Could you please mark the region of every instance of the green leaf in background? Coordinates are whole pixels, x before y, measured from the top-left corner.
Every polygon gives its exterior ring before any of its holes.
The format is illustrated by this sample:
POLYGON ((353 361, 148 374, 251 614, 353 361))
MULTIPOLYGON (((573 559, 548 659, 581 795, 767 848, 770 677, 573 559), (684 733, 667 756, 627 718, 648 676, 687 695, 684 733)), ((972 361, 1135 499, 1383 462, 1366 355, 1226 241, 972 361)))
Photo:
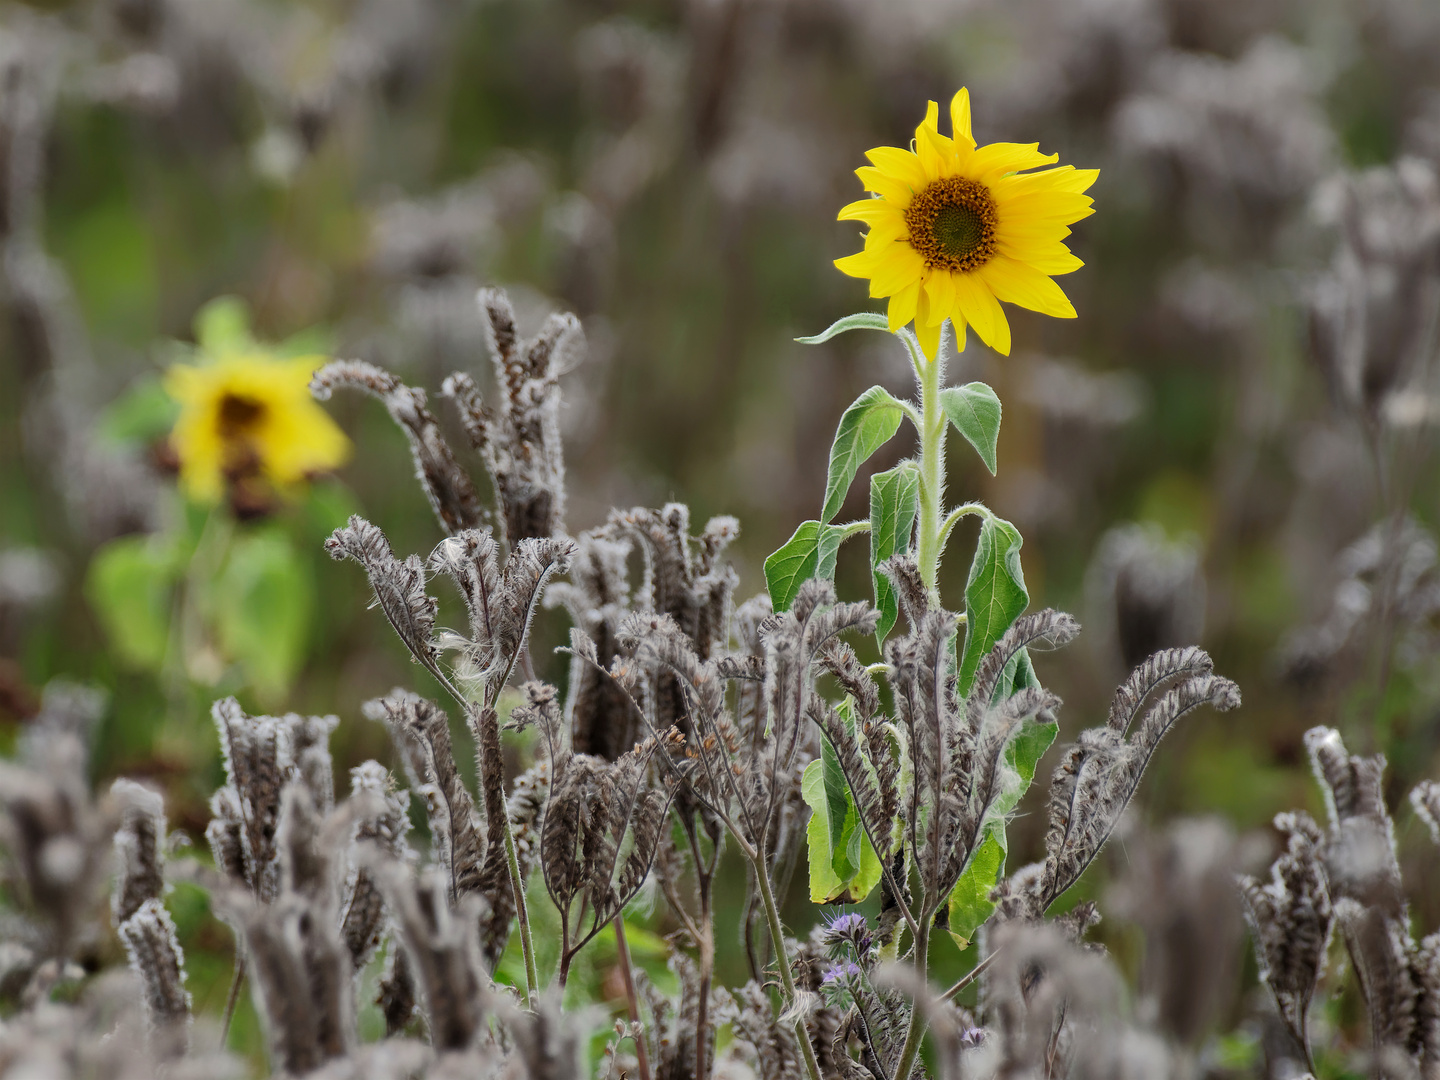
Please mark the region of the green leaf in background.
POLYGON ((882 614, 875 630, 877 642, 881 646, 898 619, 898 602, 892 583, 879 569, 892 555, 909 548, 918 507, 920 472, 916 462, 907 460, 894 468, 872 476, 870 490, 870 551, 876 607, 882 614))
POLYGON ((964 386, 944 389, 940 394, 941 407, 948 419, 977 452, 993 476, 997 470, 997 444, 1001 418, 1001 402, 991 387, 981 382, 973 382, 964 386))
POLYGON ((244 300, 235 296, 219 296, 206 303, 196 314, 193 325, 197 343, 205 351, 210 353, 244 351, 252 348, 256 345, 250 329, 250 318, 248 306, 244 300))
POLYGON ((96 552, 89 567, 85 588, 86 597, 99 618, 112 648, 125 664, 157 672, 164 662, 169 636, 173 589, 178 575, 178 567, 172 547, 157 543, 149 537, 129 536, 111 541, 96 552))
POLYGON ((775 612, 787 610, 804 582, 812 578, 828 579, 833 577, 837 551, 844 529, 811 520, 802 522, 790 539, 764 561, 764 570, 767 586, 775 612))
POLYGON ((871 312, 861 312, 844 317, 838 320, 820 334, 806 337, 797 337, 794 341, 804 344, 821 344, 845 332, 856 329, 868 329, 889 332, 888 320, 885 315, 871 312))
POLYGON ((169 395, 158 378, 146 377, 136 381, 103 410, 97 422, 97 432, 101 439, 117 446, 149 444, 167 435, 173 425, 179 410, 178 405, 169 395))
POLYGON ((959 691, 962 696, 968 694, 980 662, 1029 604, 1020 561, 1021 534, 1010 522, 994 517, 986 517, 983 522, 965 589, 967 622, 964 648, 959 671, 959 691))
POLYGON ((822 519, 829 523, 839 512, 847 492, 861 464, 895 435, 903 416, 902 405, 880 386, 873 386, 860 395, 842 415, 831 449, 825 498, 822 519))
POLYGON ((314 603, 313 586, 307 567, 284 532, 270 530, 237 536, 211 593, 216 630, 222 650, 242 666, 248 681, 262 697, 277 700, 285 694, 304 661, 314 603))
POLYGON ((1003 873, 1006 855, 1003 828, 990 831, 971 859, 950 897, 948 905, 948 931, 961 950, 967 948, 976 931, 988 920, 997 906, 988 899, 1003 873))

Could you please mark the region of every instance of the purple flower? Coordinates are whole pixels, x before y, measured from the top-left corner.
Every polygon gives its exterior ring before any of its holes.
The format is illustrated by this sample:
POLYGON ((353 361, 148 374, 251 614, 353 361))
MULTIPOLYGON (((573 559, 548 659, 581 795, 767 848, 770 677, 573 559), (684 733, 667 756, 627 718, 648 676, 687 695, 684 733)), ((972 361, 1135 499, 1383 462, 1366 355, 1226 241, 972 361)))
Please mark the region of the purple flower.
POLYGON ((873 940, 866 919, 860 913, 847 913, 839 916, 830 921, 824 932, 824 940, 829 947, 848 943, 854 948, 858 956, 862 958, 870 950, 873 940))
POLYGON ((822 987, 835 987, 859 978, 862 974, 861 969, 854 963, 847 962, 831 965, 822 977, 822 987))

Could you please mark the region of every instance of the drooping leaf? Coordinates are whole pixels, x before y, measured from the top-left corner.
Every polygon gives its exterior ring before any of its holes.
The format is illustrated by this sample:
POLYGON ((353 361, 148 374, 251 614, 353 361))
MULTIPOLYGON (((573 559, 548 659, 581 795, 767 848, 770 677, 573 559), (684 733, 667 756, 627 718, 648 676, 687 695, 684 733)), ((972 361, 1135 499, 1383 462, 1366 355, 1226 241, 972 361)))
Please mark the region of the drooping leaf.
POLYGON ((307 567, 286 535, 278 530, 240 536, 234 541, 225 565, 215 582, 212 595, 217 636, 225 654, 240 664, 250 682, 263 697, 278 699, 289 689, 305 658, 314 601, 313 586, 307 567))
POLYGON ((959 688, 962 695, 968 693, 980 662, 1010 626, 1025 610, 1028 600, 1020 559, 1021 534, 1010 522, 995 517, 986 517, 982 525, 965 590, 967 616, 965 640, 959 674, 959 688))
POLYGON ((86 596, 97 615, 115 652, 127 664, 149 670, 159 670, 164 661, 169 636, 173 589, 179 572, 173 548, 146 537, 130 536, 111 541, 96 552, 87 573, 86 596))
POLYGON ((849 816, 854 813, 851 797, 837 756, 827 739, 822 739, 821 773, 825 799, 827 834, 833 840, 830 855, 833 869, 838 879, 843 881, 852 876, 858 864, 858 858, 851 859, 846 828, 849 816))
POLYGON ((844 317, 838 320, 820 334, 793 339, 798 343, 807 344, 821 344, 845 332, 856 329, 868 329, 889 332, 888 320, 885 315, 871 312, 861 312, 844 317))
POLYGON ((941 407, 948 419, 977 452, 993 476, 997 470, 997 444, 1001 418, 1001 402, 991 387, 981 382, 973 382, 964 386, 944 389, 940 394, 941 407))
POLYGON ((881 878, 880 862, 859 823, 858 814, 846 788, 844 793, 846 804, 840 833, 831 840, 829 791, 827 787, 825 762, 818 758, 810 762, 802 775, 802 796, 812 812, 807 828, 807 847, 811 899, 813 903, 857 902, 869 895, 881 878))
POLYGON ((948 930, 960 950, 967 948, 975 933, 992 915, 997 906, 988 899, 1003 873, 1006 855, 1004 829, 1000 828, 990 831, 971 859, 950 897, 948 905, 948 930))
POLYGON ((787 611, 802 583, 812 578, 829 578, 833 576, 838 548, 844 529, 811 520, 802 522, 790 539, 765 560, 764 571, 773 606, 776 611, 787 611))
POLYGON ((899 401, 881 387, 873 386, 860 395, 846 410, 839 423, 831 448, 822 520, 829 522, 838 514, 851 484, 861 464, 894 436, 903 417, 903 409, 899 401))
POLYGON ((897 552, 908 549, 918 508, 920 474, 918 464, 908 460, 893 468, 871 477, 870 498, 870 551, 876 608, 882 613, 876 629, 877 642, 882 644, 898 619, 898 601, 891 581, 879 568, 897 552))

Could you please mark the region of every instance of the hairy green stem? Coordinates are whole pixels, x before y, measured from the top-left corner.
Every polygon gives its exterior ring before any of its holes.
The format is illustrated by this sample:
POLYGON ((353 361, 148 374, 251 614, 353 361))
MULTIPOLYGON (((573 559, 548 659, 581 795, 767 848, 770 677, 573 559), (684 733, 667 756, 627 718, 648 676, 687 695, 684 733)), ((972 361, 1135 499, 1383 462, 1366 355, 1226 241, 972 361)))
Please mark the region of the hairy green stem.
POLYGON ((941 519, 944 496, 944 462, 947 421, 940 407, 939 397, 944 371, 944 355, 942 351, 932 362, 922 356, 916 364, 921 406, 918 559, 920 575, 933 601, 938 605, 938 574, 944 531, 941 519))
MULTIPOLYGON (((797 992, 791 971, 789 958, 784 946, 784 935, 770 883, 767 869, 762 860, 764 854, 758 851, 751 861, 761 893, 776 957, 776 965, 780 975, 787 1009, 793 1007, 797 1000, 797 992)), ((797 1017, 794 1022, 794 1030, 810 1080, 822 1080, 816 1058, 802 1017, 797 1017)))
MULTIPOLYGON (((920 1002, 913 1004, 906 1037, 899 1063, 893 1075, 897 1078, 908 1078, 920 1051, 926 1027, 920 1002)), ((926 987, 928 974, 928 946, 931 927, 935 914, 933 910, 928 910, 919 921, 920 934, 915 943, 916 954, 914 967, 919 986, 926 987)))
POLYGON ((511 827, 507 815, 503 835, 506 857, 515 899, 517 917, 525 965, 526 983, 524 1002, 527 1008, 531 1007, 533 995, 538 992, 538 975, 525 895, 524 883, 521 876, 511 827))

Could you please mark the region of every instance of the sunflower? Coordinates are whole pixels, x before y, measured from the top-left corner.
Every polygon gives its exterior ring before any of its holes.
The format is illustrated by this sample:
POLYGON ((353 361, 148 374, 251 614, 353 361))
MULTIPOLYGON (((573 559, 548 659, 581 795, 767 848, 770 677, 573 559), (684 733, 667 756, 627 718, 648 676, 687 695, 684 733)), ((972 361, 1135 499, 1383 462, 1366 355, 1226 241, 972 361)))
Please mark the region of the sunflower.
POLYGON ((963 349, 968 324, 990 348, 1008 356, 1012 337, 1000 300, 1057 317, 1074 318, 1075 310, 1052 276, 1071 272, 1084 265, 1063 243, 1071 224, 1093 213, 1092 199, 1083 194, 1098 176, 1098 170, 1078 170, 1069 165, 1027 173, 1022 171, 1056 163, 1058 156, 1038 153, 1037 144, 996 143, 977 148, 972 133, 968 90, 961 88, 950 104, 953 138, 938 133, 938 103, 930 101, 924 122, 916 129, 913 150, 882 146, 866 153, 872 164, 855 171, 872 196, 842 208, 838 220, 858 220, 870 226, 862 252, 835 261, 846 275, 869 279, 871 297, 889 297, 888 320, 892 332, 912 321, 924 352, 932 361, 937 356, 941 327, 948 317, 954 325, 957 351, 963 349))
POLYGON ((255 490, 257 484, 283 492, 312 474, 333 469, 349 458, 350 442, 329 416, 312 400, 308 387, 312 374, 327 361, 322 355, 280 359, 258 351, 223 352, 198 365, 173 365, 165 376, 165 389, 181 406, 169 443, 179 461, 182 484, 191 496, 208 503, 219 499, 228 483, 234 494, 262 494, 255 490))

